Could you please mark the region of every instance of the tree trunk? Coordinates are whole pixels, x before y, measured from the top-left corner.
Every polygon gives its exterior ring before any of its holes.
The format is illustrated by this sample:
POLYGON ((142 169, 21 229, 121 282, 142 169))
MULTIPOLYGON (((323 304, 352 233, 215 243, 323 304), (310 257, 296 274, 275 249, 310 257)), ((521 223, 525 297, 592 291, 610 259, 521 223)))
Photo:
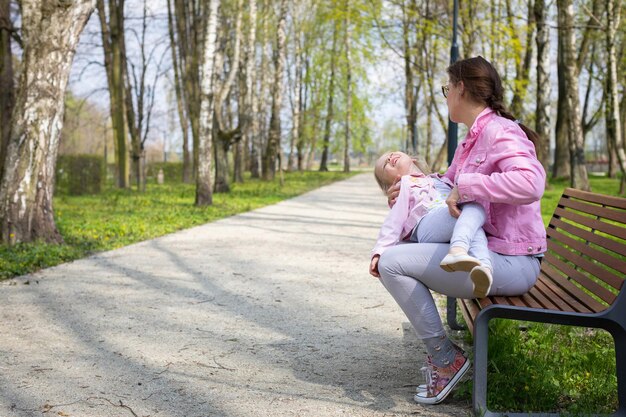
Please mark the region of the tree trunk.
POLYGON ((569 179, 571 170, 570 164, 569 145, 569 135, 568 131, 569 121, 569 117, 567 107, 567 102, 564 98, 566 95, 565 70, 566 63, 564 59, 564 40, 560 35, 557 40, 558 44, 557 63, 558 87, 558 97, 560 98, 557 102, 557 115, 555 131, 555 141, 554 158, 552 174, 552 178, 565 178, 569 179))
POLYGON ((294 53, 295 57, 293 97, 292 108, 292 124, 289 156, 288 157, 287 170, 291 172, 297 168, 296 159, 300 159, 298 155, 301 148, 299 145, 301 141, 300 136, 300 122, 302 79, 302 55, 300 43, 300 34, 294 34, 295 49, 294 53))
POLYGON ((2 180, 4 163, 10 135, 10 123, 15 101, 15 91, 13 65, 13 56, 11 46, 11 32, 13 28, 10 15, 10 1, 2 0, 0 3, 0 184, 2 180))
POLYGON ((328 93, 327 106, 323 142, 323 150, 320 164, 319 171, 328 171, 328 161, 331 129, 331 125, 334 115, 333 99, 334 97, 334 89, 336 66, 336 61, 335 54, 336 56, 337 33, 337 26, 335 22, 333 29, 333 37, 331 53, 331 57, 328 93))
MULTIPOLYGON (((241 138, 241 133, 242 121, 238 119, 238 126, 233 128, 229 128, 223 116, 224 106, 230 93, 234 81, 239 72, 240 54, 242 36, 243 4, 243 0, 238 0, 237 8, 237 14, 235 26, 235 36, 233 48, 233 55, 230 60, 229 72, 224 82, 214 88, 217 93, 214 101, 216 126, 217 136, 216 155, 220 160, 216 160, 215 173, 215 192, 226 192, 230 191, 228 162, 228 152, 233 143, 239 143, 241 138)), ((218 51, 216 58, 220 57, 215 64, 216 70, 223 67, 224 56, 223 52, 218 51)))
POLYGON ((240 121, 242 128, 242 140, 238 143, 237 154, 238 156, 235 163, 235 182, 243 182, 243 174, 245 167, 250 161, 246 160, 252 156, 248 154, 255 140, 258 119, 254 116, 256 105, 256 91, 255 87, 256 79, 256 62, 255 57, 257 21, 257 9, 256 0, 248 0, 249 5, 248 32, 245 61, 245 79, 243 91, 243 111, 240 111, 240 121))
POLYGON ((265 141, 267 134, 267 113, 269 106, 269 81, 271 77, 271 69, 270 65, 271 59, 271 44, 269 32, 270 26, 271 0, 266 0, 264 4, 264 12, 262 30, 263 37, 260 42, 263 44, 261 61, 260 90, 258 94, 256 117, 257 121, 257 131, 255 136, 255 140, 252 144, 251 153, 251 176, 259 179, 262 175, 262 169, 264 154, 263 155, 265 141))
POLYGON ((414 154, 418 152, 417 133, 417 90, 414 85, 414 72, 412 59, 414 54, 417 55, 415 45, 411 45, 410 39, 415 27, 411 25, 411 21, 416 18, 418 12, 415 8, 409 6, 415 6, 413 0, 407 7, 406 3, 402 5, 403 15, 403 52, 405 79, 404 99, 405 103, 405 114, 407 126, 406 135, 406 149, 410 154, 414 154))
POLYGON ((616 41, 616 33, 619 26, 621 5, 619 0, 606 0, 606 6, 607 24, 605 35, 607 58, 606 93, 605 111, 606 119, 605 123, 606 127, 607 141, 613 145, 608 147, 614 149, 622 176, 622 180, 620 188, 620 193, 624 194, 624 177, 626 177, 626 153, 624 148, 623 135, 620 123, 619 97, 618 92, 617 58, 616 41))
POLYGON ((181 58, 179 58, 180 47, 177 47, 176 34, 174 27, 174 21, 171 0, 167 0, 168 18, 168 28, 170 43, 170 49, 172 56, 172 66, 174 70, 174 83, 179 121, 182 133, 183 143, 182 145, 183 163, 182 182, 187 183, 191 183, 192 177, 192 170, 191 157, 189 149, 189 121, 185 109, 185 105, 181 73, 181 58))
POLYGON ((510 112, 519 119, 524 119, 524 103, 530 81, 529 76, 533 53, 533 40, 535 21, 534 6, 532 0, 528 1, 528 12, 527 10, 528 23, 526 29, 526 41, 524 51, 524 56, 517 59, 516 70, 516 81, 514 84, 514 95, 511 104, 510 112))
POLYGON ((286 23, 288 3, 287 0, 281 0, 280 7, 280 13, 277 31, 277 41, 274 56, 274 68, 275 66, 274 81, 272 91, 272 110, 270 120, 270 126, 267 145, 265 154, 263 158, 263 164, 262 175, 264 180, 272 180, 275 176, 277 156, 280 151, 281 127, 281 122, 280 113, 282 105, 283 87, 283 74, 285 66, 286 50, 286 23))
POLYGON ((219 0, 209 0, 208 7, 208 20, 205 27, 203 60, 201 67, 201 97, 199 119, 198 154, 198 161, 196 165, 196 187, 195 206, 206 206, 212 204, 212 182, 211 177, 213 153, 212 148, 212 142, 214 110, 213 78, 215 54, 216 49, 219 0))
POLYGON ((117 187, 126 188, 129 184, 129 163, 124 108, 124 92, 125 86, 124 82, 125 66, 124 51, 123 47, 124 43, 124 0, 108 0, 109 20, 107 24, 107 15, 104 0, 97 0, 97 7, 100 20, 103 45, 104 60, 108 83, 109 91, 111 119, 115 146, 117 187))
POLYGON ((581 118, 579 93, 578 72, 576 65, 576 46, 573 22, 575 21, 572 0, 558 0, 557 2, 559 25, 559 36, 563 38, 563 56, 565 64, 564 72, 568 120, 570 158, 571 170, 571 187, 586 190, 590 190, 585 162, 584 147, 581 118))
POLYGON ((345 37, 344 45, 346 56, 346 108, 345 131, 344 156, 344 163, 343 172, 350 172, 350 155, 351 133, 352 99, 352 83, 351 60, 351 44, 350 11, 351 13, 350 4, 350 0, 346 0, 345 37))
POLYGON ((537 45, 537 89, 536 112, 536 130, 540 138, 540 144, 536 149, 537 157, 542 164, 546 172, 548 172, 549 164, 549 153, 551 126, 550 123, 550 98, 551 94, 550 71, 550 51, 549 28, 546 21, 546 7, 545 0, 535 0, 534 13, 537 29, 536 43, 537 45))
POLYGON ((12 244, 40 239, 49 242, 59 243, 63 241, 55 225, 52 205, 55 168, 61 129, 63 124, 65 92, 75 51, 80 35, 95 5, 94 0, 50 3, 44 0, 22 0, 21 5, 22 38, 23 42, 22 65, 14 109, 11 120, 11 131, 0 191, 0 236, 3 243, 12 244))

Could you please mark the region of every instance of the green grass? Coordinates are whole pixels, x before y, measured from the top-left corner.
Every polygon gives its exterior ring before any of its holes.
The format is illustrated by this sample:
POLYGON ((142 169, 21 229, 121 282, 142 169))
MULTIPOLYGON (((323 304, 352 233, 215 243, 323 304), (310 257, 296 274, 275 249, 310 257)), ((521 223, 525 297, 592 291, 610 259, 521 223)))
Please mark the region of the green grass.
MULTIPOLYGON (((578 416, 600 413, 611 414, 618 407, 615 356, 612 336, 607 331, 575 327, 497 319, 490 322, 488 378, 488 406, 490 410, 517 412, 560 412, 578 416)), ((546 226, 564 189, 570 185, 568 181, 559 180, 551 182, 542 199, 542 214, 546 226)), ((590 176, 592 191, 604 194, 618 195, 620 181, 598 176, 590 176)), ((458 394, 468 400, 471 396, 471 383, 464 385, 458 394)))
POLYGON ((117 248, 268 205, 290 198, 353 174, 332 172, 305 172, 285 173, 282 187, 277 178, 270 182, 247 178, 243 184, 233 184, 230 193, 213 194, 213 206, 199 208, 194 206, 195 186, 190 184, 168 183, 161 185, 149 184, 145 193, 110 188, 98 195, 82 196, 57 195, 54 199, 55 221, 65 241, 63 245, 50 245, 43 243, 21 244, 12 247, 0 246, 0 280, 33 272, 43 268, 84 257, 96 252, 117 248))

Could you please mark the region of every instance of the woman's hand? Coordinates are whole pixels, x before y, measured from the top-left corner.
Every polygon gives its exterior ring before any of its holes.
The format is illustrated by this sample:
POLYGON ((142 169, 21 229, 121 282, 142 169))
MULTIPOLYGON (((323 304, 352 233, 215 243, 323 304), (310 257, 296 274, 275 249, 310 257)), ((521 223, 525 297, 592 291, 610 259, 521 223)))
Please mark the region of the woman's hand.
POLYGON ((380 278, 380 275, 378 271, 378 263, 380 256, 381 255, 374 255, 371 260, 369 269, 369 273, 373 276, 379 278, 380 278))
POLYGON ((395 204, 400 193, 400 183, 401 177, 399 174, 394 180, 391 186, 387 189, 388 204, 390 208, 395 204))
POLYGON ((449 209, 450 215, 456 218, 460 217, 461 211, 458 206, 458 202, 460 198, 460 195, 457 186, 454 186, 446 200, 446 204, 447 204, 449 209))

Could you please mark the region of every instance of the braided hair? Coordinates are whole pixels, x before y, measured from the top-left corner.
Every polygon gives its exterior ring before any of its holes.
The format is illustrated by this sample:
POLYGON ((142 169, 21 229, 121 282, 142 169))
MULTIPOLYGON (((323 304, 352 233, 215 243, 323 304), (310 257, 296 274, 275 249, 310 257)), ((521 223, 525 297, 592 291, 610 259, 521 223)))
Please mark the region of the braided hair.
POLYGON ((533 130, 518 121, 506 108, 503 102, 504 89, 502 83, 501 78, 492 64, 481 56, 480 56, 457 61, 448 67, 447 71, 451 82, 456 83, 463 81, 465 89, 473 100, 485 104, 496 112, 500 116, 518 123, 521 128, 532 143, 537 147, 539 139, 539 135, 533 130))

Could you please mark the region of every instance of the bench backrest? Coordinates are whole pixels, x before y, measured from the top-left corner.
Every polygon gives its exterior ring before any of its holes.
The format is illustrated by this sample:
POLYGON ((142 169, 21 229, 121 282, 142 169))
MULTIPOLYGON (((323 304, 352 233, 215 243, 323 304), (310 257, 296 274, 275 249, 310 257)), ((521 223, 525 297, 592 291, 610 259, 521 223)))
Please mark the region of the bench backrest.
POLYGON ((612 304, 623 285, 626 274, 626 198, 603 195, 567 188, 563 193, 547 229, 548 241, 548 250, 542 264, 542 275, 561 290, 568 294, 568 306, 562 309, 584 312, 597 312, 606 309, 608 305, 612 304))

